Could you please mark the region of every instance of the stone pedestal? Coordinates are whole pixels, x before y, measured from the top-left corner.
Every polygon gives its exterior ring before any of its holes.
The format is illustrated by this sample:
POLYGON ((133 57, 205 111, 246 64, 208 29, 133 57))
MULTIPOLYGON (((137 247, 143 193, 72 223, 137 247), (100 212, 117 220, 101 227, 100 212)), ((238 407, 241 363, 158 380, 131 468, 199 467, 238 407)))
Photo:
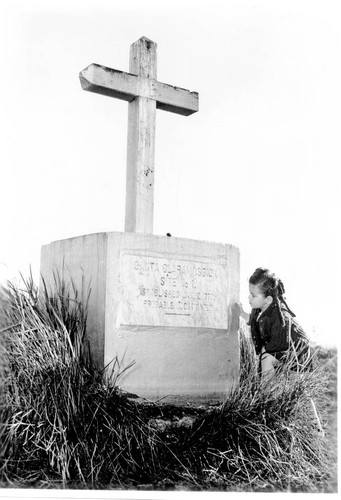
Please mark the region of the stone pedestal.
POLYGON ((141 397, 156 400, 163 397, 167 402, 185 401, 213 403, 224 400, 239 374, 239 344, 238 337, 239 319, 232 312, 232 305, 239 300, 239 253, 237 247, 215 243, 147 234, 114 232, 94 234, 54 242, 42 248, 41 261, 41 273, 49 287, 53 288, 53 272, 58 271, 66 281, 72 279, 78 289, 91 287, 88 320, 88 338, 90 342, 92 356, 99 368, 108 367, 117 356, 122 369, 135 361, 133 366, 124 372, 118 383, 122 389, 141 397))

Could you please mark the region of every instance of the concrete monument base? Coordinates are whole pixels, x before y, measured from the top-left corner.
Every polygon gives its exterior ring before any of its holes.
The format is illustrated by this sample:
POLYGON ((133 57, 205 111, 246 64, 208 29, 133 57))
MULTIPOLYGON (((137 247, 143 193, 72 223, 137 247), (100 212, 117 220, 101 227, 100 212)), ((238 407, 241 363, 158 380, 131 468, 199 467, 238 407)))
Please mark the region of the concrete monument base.
POLYGON ((78 289, 91 288, 88 317, 88 329, 87 333, 93 359, 99 368, 107 367, 107 373, 116 357, 122 369, 135 362, 119 379, 118 384, 123 390, 151 400, 204 402, 211 403, 224 401, 239 373, 239 318, 232 313, 232 305, 239 300, 239 250, 231 245, 147 234, 110 232, 87 235, 54 242, 43 247, 41 255, 41 273, 51 291, 53 287, 53 272, 59 272, 67 283, 72 279, 78 289))

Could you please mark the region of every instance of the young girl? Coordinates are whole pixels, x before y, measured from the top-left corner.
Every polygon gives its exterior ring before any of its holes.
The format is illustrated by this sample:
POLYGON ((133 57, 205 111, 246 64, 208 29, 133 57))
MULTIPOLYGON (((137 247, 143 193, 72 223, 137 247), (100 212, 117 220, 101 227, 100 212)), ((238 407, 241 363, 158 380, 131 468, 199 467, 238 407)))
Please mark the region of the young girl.
POLYGON ((285 292, 283 284, 278 278, 267 269, 257 268, 249 280, 249 303, 252 309, 250 316, 239 305, 240 315, 250 324, 251 334, 255 346, 256 354, 260 356, 260 370, 263 375, 274 375, 276 366, 285 358, 290 358, 290 369, 299 371, 311 368, 311 358, 308 338, 302 328, 295 319, 294 313, 289 309, 283 296, 285 292))
MULTIPOLYGON (((311 369, 311 356, 308 338, 302 328, 295 319, 294 313, 289 309, 283 296, 285 292, 283 284, 278 278, 267 269, 257 268, 249 280, 249 303, 252 309, 250 315, 244 312, 242 306, 239 305, 240 314, 250 325, 251 333, 257 355, 259 355, 259 369, 263 378, 265 376, 270 377, 275 375, 276 366, 286 358, 291 370, 301 371, 311 369)), ((309 397, 314 417, 316 419, 318 431, 323 438, 324 432, 313 400, 309 397)))

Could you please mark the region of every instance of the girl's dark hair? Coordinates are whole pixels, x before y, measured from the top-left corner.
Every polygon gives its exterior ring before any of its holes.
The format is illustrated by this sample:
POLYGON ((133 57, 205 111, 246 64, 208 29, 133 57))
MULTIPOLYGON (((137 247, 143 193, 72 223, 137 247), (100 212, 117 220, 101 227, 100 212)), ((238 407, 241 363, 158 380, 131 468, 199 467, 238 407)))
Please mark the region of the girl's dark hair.
POLYGON ((285 324, 284 318, 281 310, 280 303, 284 303, 289 312, 292 316, 296 315, 289 309, 283 296, 285 292, 283 282, 267 269, 263 268, 257 268, 249 279, 249 283, 253 285, 257 285, 266 298, 268 296, 272 296, 276 304, 277 303, 279 312, 281 316, 282 324, 285 324))

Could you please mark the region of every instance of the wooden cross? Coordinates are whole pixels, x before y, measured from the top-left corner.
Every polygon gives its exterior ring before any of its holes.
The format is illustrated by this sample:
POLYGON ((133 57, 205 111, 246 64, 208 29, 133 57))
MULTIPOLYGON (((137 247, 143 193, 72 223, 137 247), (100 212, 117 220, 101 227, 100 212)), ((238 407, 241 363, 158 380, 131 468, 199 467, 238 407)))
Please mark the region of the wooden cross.
POLYGON ((128 101, 128 132, 125 227, 125 232, 153 233, 154 187, 155 133, 156 108, 187 116, 198 111, 198 93, 169 85, 157 81, 157 69, 156 52, 157 44, 144 36, 130 46, 130 60, 129 73, 109 68, 96 64, 92 64, 79 73, 82 89, 89 91, 128 101))

